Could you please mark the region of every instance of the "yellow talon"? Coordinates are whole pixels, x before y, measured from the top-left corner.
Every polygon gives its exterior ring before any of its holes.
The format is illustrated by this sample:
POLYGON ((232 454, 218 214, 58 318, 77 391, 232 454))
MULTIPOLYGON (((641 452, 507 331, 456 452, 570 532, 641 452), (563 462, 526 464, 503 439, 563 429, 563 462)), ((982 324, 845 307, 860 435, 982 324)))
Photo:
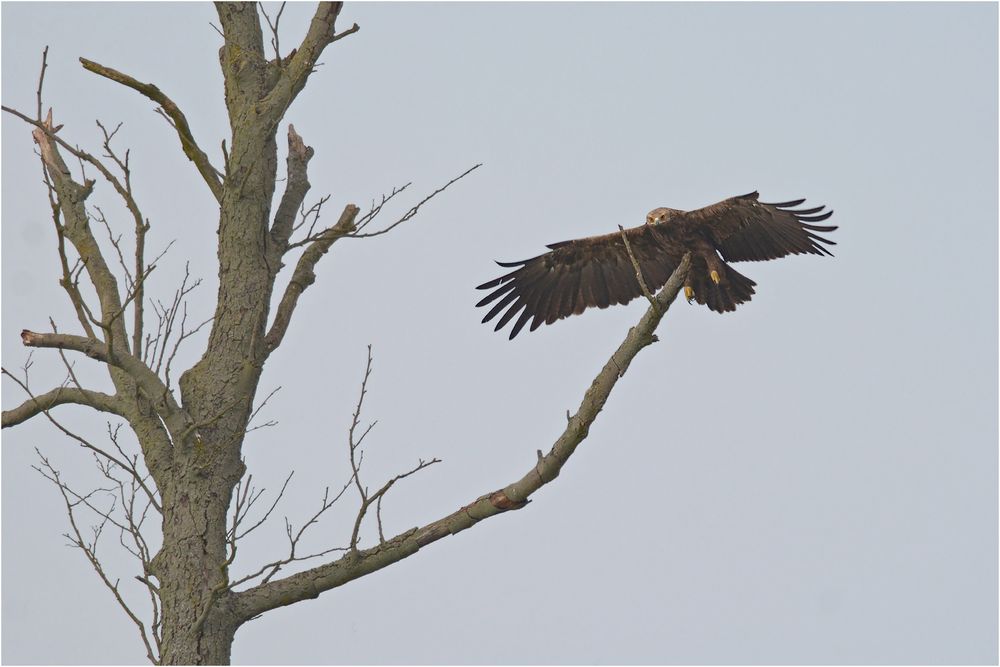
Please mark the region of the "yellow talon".
POLYGON ((718 285, 721 281, 719 274, 714 270, 710 271, 710 276, 713 282, 718 285))
POLYGON ((694 298, 694 293, 693 289, 689 286, 684 286, 684 290, 686 301, 691 302, 694 298))

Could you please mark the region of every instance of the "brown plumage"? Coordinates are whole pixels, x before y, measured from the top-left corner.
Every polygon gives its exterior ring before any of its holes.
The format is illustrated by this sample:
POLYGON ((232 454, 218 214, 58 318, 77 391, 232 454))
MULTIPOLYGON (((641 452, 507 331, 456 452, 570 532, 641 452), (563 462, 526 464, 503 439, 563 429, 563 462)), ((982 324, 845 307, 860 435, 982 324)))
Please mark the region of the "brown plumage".
MULTIPOLYGON (((734 310, 737 305, 751 300, 756 283, 731 268, 726 262, 771 260, 790 254, 832 255, 822 244, 835 245, 815 232, 831 232, 838 227, 810 224, 828 219, 834 211, 823 212, 824 206, 795 210, 805 199, 769 204, 758 202, 757 191, 690 212, 660 207, 648 213, 646 225, 624 230, 647 287, 654 291, 664 284, 687 252, 691 252, 691 266, 684 285, 686 297, 721 313, 734 310)), ((502 313, 494 330, 499 330, 517 316, 509 336, 513 339, 530 320, 530 330, 582 312, 589 307, 605 308, 614 304, 624 304, 643 294, 620 232, 603 235, 551 244, 549 252, 524 261, 498 264, 515 270, 476 288, 493 290, 477 304, 477 308, 496 302, 482 319, 484 323, 502 313)))

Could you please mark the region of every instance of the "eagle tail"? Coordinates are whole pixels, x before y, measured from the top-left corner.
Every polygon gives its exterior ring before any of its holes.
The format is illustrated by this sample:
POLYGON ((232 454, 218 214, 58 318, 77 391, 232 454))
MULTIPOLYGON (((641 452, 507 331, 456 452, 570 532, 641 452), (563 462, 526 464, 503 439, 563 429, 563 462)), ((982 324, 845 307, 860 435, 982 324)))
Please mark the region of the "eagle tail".
POLYGON ((756 283, 735 270, 727 264, 723 264, 724 270, 724 276, 718 285, 711 279, 709 268, 703 259, 697 258, 691 269, 689 276, 690 284, 694 292, 695 299, 699 304, 706 305, 713 311, 721 313, 734 311, 737 305, 750 301, 755 292, 754 287, 756 283))

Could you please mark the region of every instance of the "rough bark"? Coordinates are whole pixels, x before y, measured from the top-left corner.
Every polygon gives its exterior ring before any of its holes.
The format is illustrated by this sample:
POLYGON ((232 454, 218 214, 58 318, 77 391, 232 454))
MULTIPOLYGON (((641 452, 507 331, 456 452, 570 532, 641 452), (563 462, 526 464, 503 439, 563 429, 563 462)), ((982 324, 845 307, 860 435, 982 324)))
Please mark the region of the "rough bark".
MULTIPOLYGON (((381 204, 359 219, 359 208, 348 203, 335 224, 291 245, 294 222, 308 190, 307 166, 314 152, 290 126, 286 189, 272 220, 271 204, 277 177, 277 131, 283 116, 306 83, 325 47, 359 28, 355 26, 337 35, 334 25, 342 3, 320 3, 302 43, 286 57, 266 58, 257 5, 250 3, 216 3, 225 42, 219 53, 231 130, 223 173, 213 169, 179 106, 154 85, 93 61, 80 59, 86 70, 133 89, 160 105, 176 130, 184 150, 219 202, 217 303, 206 347, 198 362, 180 376, 178 396, 140 352, 143 266, 141 235, 146 227, 125 176, 124 184, 97 160, 57 138, 51 115, 44 121, 4 108, 31 124, 54 193, 51 197, 57 233, 74 246, 101 301, 97 314, 91 314, 72 279, 60 244, 65 286, 86 335, 22 331, 23 345, 84 355, 106 366, 117 393, 110 395, 74 386, 47 391, 2 414, 5 428, 70 402, 123 416, 135 432, 160 501, 139 481, 162 517, 162 547, 142 565, 158 617, 151 625, 158 656, 147 641, 150 658, 163 664, 228 664, 234 633, 242 623, 268 610, 309 598, 391 564, 448 535, 458 533, 493 515, 526 506, 532 493, 555 478, 588 432, 614 386, 637 353, 655 340, 654 331, 682 285, 688 264, 687 258, 652 301, 650 309, 600 371, 561 437, 520 480, 484 495, 447 516, 363 550, 357 546, 357 533, 366 509, 403 474, 366 499, 345 557, 277 580, 277 567, 257 585, 236 593, 228 571, 236 550, 227 515, 245 469, 240 454, 264 362, 282 342, 302 293, 316 280, 315 266, 341 237, 378 235, 413 216, 421 205, 465 174, 431 194, 384 231, 360 233, 381 210, 381 204), (75 183, 60 154, 61 150, 95 164, 135 216, 137 237, 136 283, 124 294, 93 236, 84 204, 96 183, 75 183), (269 306, 286 251, 304 245, 269 326, 269 306), (124 309, 137 298, 131 344, 124 309)), ((71 497, 61 485, 72 520, 71 497)))
POLYGON ((211 664, 228 662, 230 647, 237 623, 229 608, 226 514, 234 487, 245 471, 239 453, 263 365, 263 348, 270 298, 280 264, 269 264, 270 210, 277 174, 276 127, 303 84, 321 50, 334 36, 334 25, 341 3, 322 3, 310 30, 292 63, 266 59, 256 5, 239 3, 216 4, 226 41, 220 52, 232 135, 225 179, 221 189, 218 235, 219 286, 217 304, 208 343, 201 360, 180 378, 182 403, 201 426, 192 440, 175 443, 175 461, 170 478, 163 487, 163 546, 153 563, 153 570, 162 583, 160 593, 164 611, 164 664, 211 664), (311 60, 299 56, 309 52, 311 60))
POLYGON ((162 664, 228 664, 233 636, 238 626, 229 604, 227 594, 226 511, 229 505, 231 491, 241 473, 239 459, 226 461, 224 448, 204 442, 193 446, 194 454, 186 458, 181 469, 175 469, 169 484, 160 488, 163 508, 163 546, 151 563, 151 570, 160 582, 160 596, 163 612, 163 647, 160 659, 162 664))

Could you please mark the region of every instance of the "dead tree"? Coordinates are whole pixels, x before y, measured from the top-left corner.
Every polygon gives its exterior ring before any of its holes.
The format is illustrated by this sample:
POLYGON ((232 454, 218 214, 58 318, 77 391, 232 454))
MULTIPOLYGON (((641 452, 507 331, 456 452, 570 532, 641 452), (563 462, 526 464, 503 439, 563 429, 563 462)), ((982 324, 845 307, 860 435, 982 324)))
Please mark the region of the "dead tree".
POLYGON ((217 3, 223 43, 219 53, 232 136, 223 145, 223 164, 214 165, 195 137, 183 112, 160 88, 105 65, 81 58, 84 69, 127 87, 152 101, 176 133, 182 149, 218 203, 218 294, 213 318, 200 324, 188 323, 184 298, 196 284, 186 277, 170 303, 149 300, 145 287, 158 262, 147 258, 145 237, 151 226, 133 195, 128 153, 114 149, 115 130, 106 129, 100 158, 62 139, 51 109, 43 115, 44 55, 35 115, 3 107, 30 126, 42 163, 57 240, 60 283, 75 311, 77 331, 24 329, 21 336, 24 347, 54 350, 66 366, 66 382, 36 394, 29 383, 30 356, 21 371, 3 371, 29 398, 1 416, 4 429, 40 415, 92 453, 105 484, 91 491, 77 490, 40 452, 37 470, 54 484, 64 499, 71 527, 66 537, 83 553, 139 631, 150 661, 159 664, 228 664, 234 633, 243 623, 272 609, 309 599, 406 558, 439 539, 462 531, 496 514, 524 507, 537 489, 555 478, 587 433, 611 391, 637 353, 655 340, 654 331, 682 285, 686 260, 656 296, 646 293, 651 305, 592 382, 561 436, 518 480, 484 494, 443 517, 388 538, 382 532, 381 503, 394 484, 438 461, 430 458, 374 488, 362 483, 363 442, 371 427, 362 427, 361 412, 371 369, 371 353, 348 437, 349 480, 325 495, 317 513, 296 530, 287 523, 288 555, 235 580, 229 577, 239 541, 269 518, 285 490, 264 504, 241 458, 243 439, 251 427, 262 369, 284 338, 303 292, 314 283, 316 265, 339 239, 380 235, 413 218, 427 201, 476 168, 468 169, 386 225, 373 225, 387 203, 406 189, 396 189, 366 211, 347 203, 332 226, 318 224, 326 197, 307 209, 308 165, 314 152, 288 124, 288 154, 282 194, 275 212, 270 205, 279 182, 277 133, 289 107, 306 84, 325 48, 360 29, 335 30, 342 3, 320 3, 300 45, 282 57, 277 38, 280 12, 262 28, 258 7, 251 3, 217 3), (111 531, 139 563, 135 578, 148 594, 149 611, 136 611, 124 600, 118 580, 107 575, 96 553, 99 538, 111 531), (303 533, 349 491, 360 504, 350 533, 340 546, 305 555, 297 549, 303 533), (111 416, 105 445, 79 435, 54 418, 53 410, 63 404, 83 405, 111 416), (116 192, 131 220, 135 253, 123 252, 103 211, 86 201, 97 186, 116 192), (115 389, 112 395, 83 387, 74 369, 80 354, 104 365, 115 389), (201 359, 174 379, 172 365, 179 345, 205 325, 209 329, 201 359), (276 280, 293 252, 299 253, 282 294, 276 294, 276 280), (360 530, 365 520, 377 523, 378 543, 363 545, 360 530), (133 453, 119 439, 119 428, 127 422, 141 450, 133 453), (66 161, 88 166, 97 179, 75 178, 66 161), (321 563, 289 575, 285 566, 307 560, 321 563), (81 521, 83 511, 98 517, 89 533, 81 521), (265 48, 265 29, 270 29, 273 58, 265 48), (158 522, 161 533, 155 541, 147 538, 158 522), (97 237, 109 232, 111 251, 97 237))

